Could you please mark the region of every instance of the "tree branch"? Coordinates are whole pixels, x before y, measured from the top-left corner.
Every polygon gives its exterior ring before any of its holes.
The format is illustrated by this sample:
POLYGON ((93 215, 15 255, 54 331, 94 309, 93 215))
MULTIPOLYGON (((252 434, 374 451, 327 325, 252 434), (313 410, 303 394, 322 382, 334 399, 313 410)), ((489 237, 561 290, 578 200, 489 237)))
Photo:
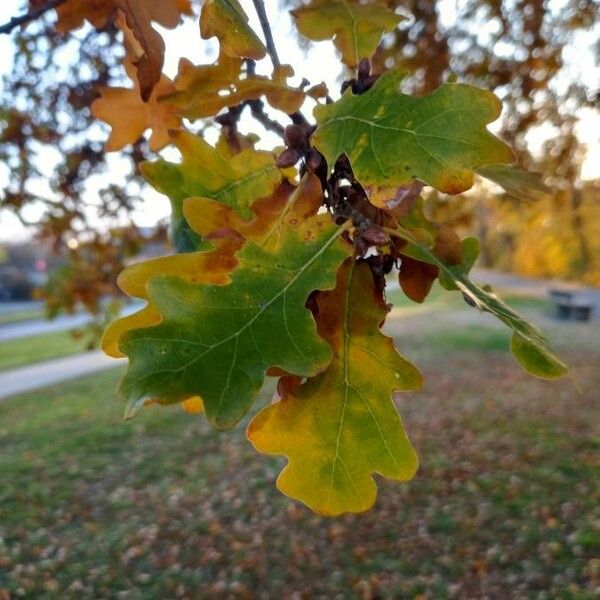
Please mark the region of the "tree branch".
POLYGON ((275 68, 279 67, 281 64, 278 57, 273 38, 272 33, 266 12, 264 2, 264 0, 252 0, 261 25, 265 39, 268 53, 275 68))
POLYGON ((0 34, 10 34, 17 26, 26 24, 38 18, 48 11, 55 8, 67 0, 49 0, 46 4, 42 5, 35 9, 31 9, 26 13, 20 16, 11 18, 8 22, 0 26, 0 34))
POLYGON ((246 102, 250 107, 252 116, 263 125, 266 129, 271 131, 283 138, 284 128, 280 123, 270 118, 264 110, 264 103, 260 100, 251 100, 246 102))

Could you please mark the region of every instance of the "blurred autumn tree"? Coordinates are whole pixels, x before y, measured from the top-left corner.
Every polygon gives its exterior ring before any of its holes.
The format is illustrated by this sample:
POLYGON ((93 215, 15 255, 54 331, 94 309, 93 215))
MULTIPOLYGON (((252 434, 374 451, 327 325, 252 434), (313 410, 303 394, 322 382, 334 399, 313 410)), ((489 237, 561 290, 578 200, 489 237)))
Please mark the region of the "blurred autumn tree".
MULTIPOLYGON (((445 2, 432 0, 391 0, 389 4, 403 9, 413 17, 383 41, 375 57, 375 67, 403 65, 414 74, 406 84, 416 93, 427 93, 452 75, 493 90, 505 103, 501 134, 517 151, 522 166, 541 172, 554 194, 526 203, 504 195, 493 201, 489 189, 477 188, 467 201, 458 203, 437 193, 429 196, 430 209, 440 217, 474 231, 482 238, 484 263, 530 274, 576 276, 600 284, 600 249, 593 233, 600 224, 597 183, 580 181, 582 149, 575 130, 580 109, 597 105, 598 93, 591 81, 571 81, 563 69, 563 51, 580 31, 598 27, 598 3, 594 0, 566 0, 558 3, 541 0, 466 0, 457 3, 458 15, 451 23, 441 18, 445 2), (546 142, 542 154, 532 154, 527 135, 542 124, 555 126, 557 135, 546 142), (531 226, 542 232, 531 240, 531 226)), ((53 278, 46 294, 54 312, 83 302, 91 311, 99 311, 99 296, 114 290, 114 283, 124 261, 138 251, 143 241, 130 216, 142 189, 136 166, 150 154, 143 137, 120 152, 129 159, 130 171, 125 188, 111 182, 102 134, 89 108, 99 86, 114 85, 124 81, 122 35, 111 20, 78 29, 78 23, 57 33, 55 10, 45 10, 63 3, 59 0, 34 0, 22 3, 15 16, 35 11, 20 27, 8 26, 0 30, 13 36, 18 51, 11 72, 3 77, 0 99, 0 159, 6 167, 8 184, 0 193, 2 209, 13 212, 23 223, 33 225, 38 235, 52 240, 55 250, 67 254, 70 263, 53 278), (105 182, 90 203, 90 181, 101 174, 105 182), (42 215, 32 223, 27 218, 29 206, 43 206, 42 215), (65 242, 76 237, 80 245, 69 248, 65 242), (98 217, 106 224, 100 232, 97 227, 98 217)))
POLYGON ((24 1, 14 17, 26 16, 29 9, 35 18, 25 20, 22 27, 13 30, 8 22, 2 33, 12 33, 16 49, 12 70, 3 76, 0 91, 0 160, 5 170, 3 175, 8 184, 0 191, 1 209, 15 215, 23 225, 33 227, 37 236, 51 242, 55 252, 66 256, 66 265, 53 274, 44 293, 51 315, 63 309, 71 311, 80 303, 93 313, 101 312, 100 297, 116 290, 115 282, 126 258, 135 254, 143 242, 141 234, 129 217, 138 199, 142 181, 136 166, 149 155, 146 141, 142 137, 122 151, 130 170, 125 187, 112 183, 104 145, 104 135, 90 111, 90 104, 97 95, 96 87, 123 81, 123 45, 117 41, 121 33, 110 20, 98 30, 87 26, 74 32, 56 30, 56 13, 48 8, 62 3, 35 1, 30 6, 24 1), (91 201, 90 182, 98 175, 104 176, 91 201), (100 231, 96 225, 99 221, 104 225, 100 231))
MULTIPOLYGON (((586 80, 575 80, 564 64, 565 49, 574 44, 577 35, 584 30, 597 31, 599 26, 598 0, 565 0, 559 3, 540 0, 466 0, 455 3, 459 14, 450 24, 441 18, 443 2, 427 0, 399 0, 390 3, 407 10, 414 18, 409 27, 395 31, 389 43, 382 44, 375 59, 380 67, 405 66, 413 75, 410 85, 414 93, 426 93, 436 88, 450 75, 494 91, 503 101, 503 116, 500 134, 516 151, 521 166, 540 173, 553 192, 552 196, 543 195, 534 202, 525 203, 504 195, 493 201, 487 190, 474 190, 469 203, 457 203, 438 194, 429 197, 430 207, 442 218, 463 224, 482 240, 482 259, 489 266, 497 266, 531 275, 579 277, 600 285, 600 244, 595 234, 600 226, 600 181, 585 182, 580 179, 584 150, 575 130, 582 108, 597 109, 600 96, 597 77, 591 76, 586 80), (538 154, 531 153, 530 134, 541 125, 554 133, 538 154), (532 239, 532 230, 540 232, 532 239)), ((589 49, 598 65, 600 43, 589 49)))

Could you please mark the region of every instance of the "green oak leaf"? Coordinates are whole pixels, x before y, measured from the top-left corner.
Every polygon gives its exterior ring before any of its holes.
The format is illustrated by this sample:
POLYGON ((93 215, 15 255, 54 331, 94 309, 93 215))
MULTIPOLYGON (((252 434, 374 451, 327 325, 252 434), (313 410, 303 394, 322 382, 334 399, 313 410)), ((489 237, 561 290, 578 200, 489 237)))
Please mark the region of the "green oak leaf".
POLYGON ((338 102, 317 106, 314 111, 318 126, 313 138, 314 144, 331 166, 342 153, 349 158, 356 178, 364 185, 401 186, 417 179, 446 193, 455 194, 472 187, 474 171, 487 164, 512 162, 513 158, 510 148, 486 129, 486 125, 499 117, 501 109, 501 102, 490 92, 466 84, 446 83, 426 96, 416 97, 399 93, 399 87, 404 75, 401 70, 392 70, 382 75, 371 89, 364 94, 355 96, 349 88, 338 102))
POLYGON ((501 187, 510 195, 516 198, 531 201, 543 200, 551 195, 551 189, 543 183, 539 175, 511 165, 503 164, 495 164, 482 167, 477 171, 480 175, 492 181, 501 187))
POLYGON ((245 219, 253 217, 250 208, 255 199, 266 196, 271 193, 281 179, 281 175, 274 163, 274 156, 269 152, 247 149, 234 156, 225 156, 201 138, 188 132, 179 130, 171 132, 171 138, 183 156, 180 164, 161 160, 143 163, 140 168, 146 180, 158 191, 169 197, 172 209, 171 230, 176 251, 181 252, 193 251, 202 248, 201 238, 189 226, 183 214, 183 201, 189 197, 204 197, 216 200, 233 207, 245 219))
POLYGON ((248 23, 248 17, 237 0, 206 0, 202 7, 200 22, 201 37, 206 40, 214 36, 218 38, 222 49, 228 56, 259 60, 265 56, 266 52, 265 47, 248 23))
POLYGON ((558 379, 567 373, 568 368, 554 353, 539 330, 529 323, 488 289, 480 287, 469 279, 468 274, 479 253, 479 241, 475 238, 467 238, 462 241, 463 263, 456 265, 449 265, 441 260, 409 230, 402 228, 400 235, 410 243, 406 249, 410 256, 438 267, 440 271, 439 278, 440 283, 445 289, 461 291, 465 298, 482 312, 490 312, 512 330, 511 349, 513 355, 523 369, 532 374, 545 379, 558 379))
POLYGON ((119 349, 129 357, 130 363, 120 389, 129 404, 128 414, 133 413, 149 400, 170 404, 195 396, 202 397, 209 421, 218 429, 231 428, 244 416, 264 381, 266 370, 274 366, 297 376, 312 376, 326 368, 331 358, 331 351, 327 343, 318 336, 313 317, 304 304, 314 289, 330 289, 335 283, 335 270, 349 252, 349 247, 340 237, 341 230, 332 224, 328 215, 319 215, 309 222, 313 235, 308 241, 291 229, 285 230, 278 244, 267 248, 248 242, 238 254, 239 264, 227 286, 189 283, 175 277, 154 276, 147 284, 149 300, 162 315, 162 322, 155 326, 129 331, 121 338, 119 349))
POLYGON ((350 67, 356 67, 362 58, 370 58, 374 53, 384 33, 392 31, 404 17, 394 12, 381 0, 366 2, 359 0, 313 0, 308 4, 292 11, 299 33, 310 39, 317 41, 332 39, 335 45, 341 53, 343 62, 350 67))

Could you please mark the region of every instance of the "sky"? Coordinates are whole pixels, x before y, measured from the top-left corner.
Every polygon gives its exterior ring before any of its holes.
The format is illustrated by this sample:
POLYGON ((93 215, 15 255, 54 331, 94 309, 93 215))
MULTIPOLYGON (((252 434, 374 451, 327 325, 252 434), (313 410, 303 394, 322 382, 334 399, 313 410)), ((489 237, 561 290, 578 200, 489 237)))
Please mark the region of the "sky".
MULTIPOLYGON (((309 74, 312 85, 324 81, 331 90, 338 90, 340 66, 333 44, 328 41, 315 43, 304 49, 299 47, 291 19, 288 13, 277 8, 279 0, 265 0, 280 60, 296 67, 296 77, 290 81, 298 84, 302 77, 309 74)), ((218 52, 216 37, 209 41, 200 39, 197 20, 188 19, 184 25, 173 31, 158 28, 164 37, 167 50, 164 71, 172 78, 176 73, 179 59, 186 56, 196 64, 215 60, 218 52)), ((565 51, 566 73, 571 81, 600 74, 594 63, 593 46, 599 35, 597 30, 580 34, 573 46, 565 51)), ((583 166, 582 175, 585 180, 599 176, 600 154, 600 115, 598 111, 586 110, 581 113, 578 134, 583 143, 587 145, 587 157, 583 166)), ((169 214, 169 205, 167 199, 148 187, 143 193, 144 201, 133 215, 134 221, 140 226, 151 226, 169 214)), ((101 188, 109 183, 122 184, 129 169, 127 165, 116 153, 109 157, 109 172, 91 180, 88 189, 89 201, 93 202, 101 188)), ((0 210, 0 240, 27 238, 29 234, 12 215, 0 210)), ((0 75, 10 69, 15 44, 9 36, 0 36, 0 75)), ((457 16, 462 0, 443 0, 440 4, 440 20, 443 25, 451 25, 457 16)), ((0 24, 21 12, 22 0, 1 0, 0 5, 0 24)), ((528 140, 533 150, 540 149, 544 141, 555 134, 551 127, 543 127, 530 135, 528 140)), ((279 143, 279 139, 268 132, 261 131, 263 147, 267 148, 279 143)), ((256 129, 256 122, 248 116, 241 124, 241 131, 256 129)), ((253 11, 246 6, 254 31, 261 31, 253 11)), ((177 150, 167 149, 162 154, 170 160, 177 160, 177 150)), ((266 60, 259 64, 259 72, 270 73, 270 64, 266 60)), ((558 11, 563 0, 553 0, 552 7, 558 11)), ((478 34, 485 36, 487 27, 483 24, 478 34)), ((29 217, 34 218, 37 209, 32 207, 29 217)), ((4 184, 0 170, 0 185, 4 184)))

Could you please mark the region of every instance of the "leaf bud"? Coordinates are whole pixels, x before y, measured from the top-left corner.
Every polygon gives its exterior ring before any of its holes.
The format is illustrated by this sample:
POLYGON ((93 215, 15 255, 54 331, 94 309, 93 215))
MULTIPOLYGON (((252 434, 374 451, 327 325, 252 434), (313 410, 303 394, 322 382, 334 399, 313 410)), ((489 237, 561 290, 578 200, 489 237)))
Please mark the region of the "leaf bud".
POLYGON ((363 58, 359 63, 357 70, 358 78, 359 80, 365 79, 370 76, 371 68, 370 60, 367 58, 363 58))
POLYGON ((293 124, 286 127, 284 131, 284 141, 287 146, 291 148, 304 149, 308 147, 308 137, 305 129, 299 125, 293 124))
POLYGON ((313 171, 317 171, 323 164, 323 158, 321 154, 317 151, 311 148, 306 155, 306 164, 309 170, 313 171))
POLYGON ((276 166, 279 168, 286 168, 294 166, 302 156, 302 153, 298 149, 294 148, 285 148, 282 152, 276 159, 276 166))
POLYGON ((361 231, 361 237, 371 245, 377 246, 381 246, 386 245, 390 243, 390 239, 387 233, 383 231, 380 227, 374 224, 369 225, 361 231))

